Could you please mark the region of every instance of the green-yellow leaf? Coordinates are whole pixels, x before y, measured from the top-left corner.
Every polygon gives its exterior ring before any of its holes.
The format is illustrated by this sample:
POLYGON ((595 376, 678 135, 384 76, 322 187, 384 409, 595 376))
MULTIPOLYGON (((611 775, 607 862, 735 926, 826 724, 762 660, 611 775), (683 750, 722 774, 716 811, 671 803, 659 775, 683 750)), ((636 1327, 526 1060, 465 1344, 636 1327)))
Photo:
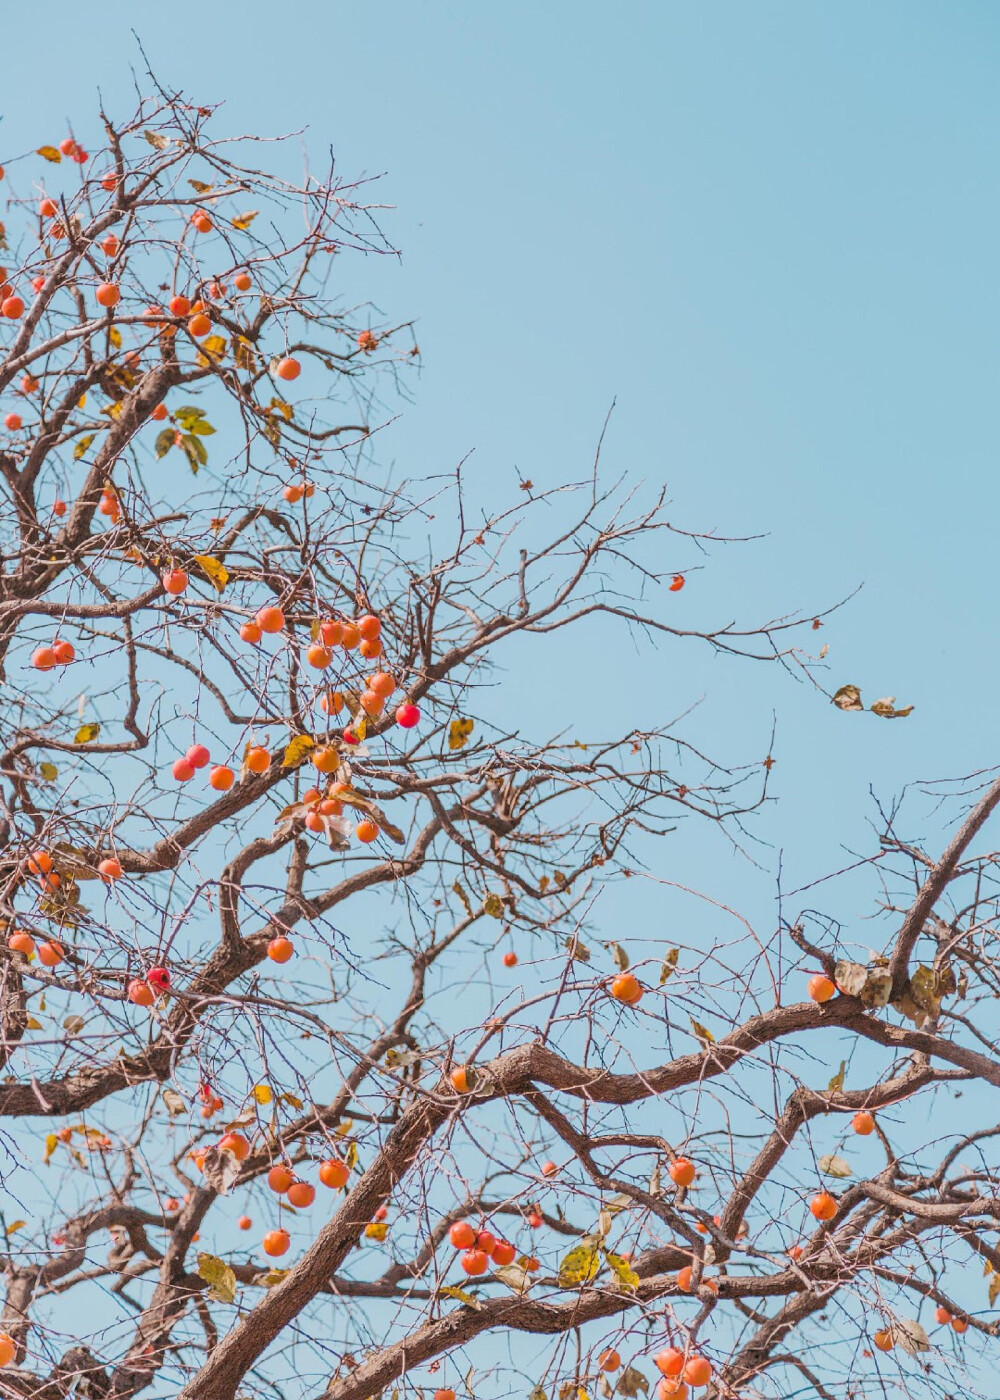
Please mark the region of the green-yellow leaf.
POLYGON ((229 1303, 234 1302, 236 1281, 234 1272, 224 1261, 210 1254, 199 1252, 197 1256, 197 1274, 209 1285, 208 1296, 220 1302, 229 1303))
POLYGON ((155 439, 154 448, 155 455, 158 459, 163 457, 173 447, 175 442, 176 432, 174 428, 169 427, 160 431, 155 439))
POLYGON ((56 147, 47 145, 38 148, 36 153, 51 163, 61 163, 61 153, 56 147))
POLYGON ((112 325, 108 331, 108 336, 110 344, 116 349, 120 349, 122 345, 122 336, 120 331, 117 327, 112 325))
POLYGON ((77 731, 74 737, 74 744, 81 745, 86 744, 97 738, 100 732, 100 724, 96 722, 91 722, 81 726, 77 731))
POLYGON ((633 1291, 639 1286, 639 1277, 626 1260, 619 1255, 608 1251, 605 1256, 608 1264, 618 1283, 622 1288, 633 1291))
POLYGON ((488 916, 498 919, 502 917, 504 912, 504 906, 500 897, 495 893, 489 893, 484 901, 483 909, 488 916))
MULTIPOLYGON (((188 184, 198 193, 205 193, 209 191, 214 187, 211 184, 191 178, 188 178, 188 184)), ((279 1273, 284 1271, 275 1271, 279 1273)))
POLYGON ((96 434, 89 434, 79 439, 74 446, 72 456, 74 461, 80 460, 86 453, 94 441, 96 434))
POLYGON ((579 1287, 591 1281, 597 1272, 600 1265, 600 1255, 596 1243, 583 1243, 576 1246, 566 1254, 559 1265, 558 1278, 559 1285, 564 1288, 579 1287))
POLYGON ((197 474, 199 466, 207 464, 207 452, 201 440, 192 434, 182 434, 180 441, 180 445, 188 459, 193 474, 197 474))
POLYGON ((50 782, 55 781, 58 776, 58 770, 56 766, 49 762, 42 762, 39 766, 39 774, 45 781, 50 782))
POLYGON ((448 734, 448 748, 452 751, 460 750, 466 744, 474 729, 474 720, 466 718, 457 718, 450 723, 448 734))
POLYGON ((272 1269, 254 1277, 254 1283, 259 1286, 269 1289, 279 1283, 287 1276, 290 1271, 286 1269, 272 1269))
POLYGON ((828 1090, 832 1092, 842 1092, 844 1087, 846 1068, 846 1061, 842 1060, 838 1071, 830 1080, 828 1086, 828 1090))
POLYGON ((223 564, 212 556, 206 555, 194 555, 192 561, 198 564, 201 570, 215 587, 218 592, 222 592, 229 580, 229 573, 223 564))
POLYGON ((240 231, 245 231, 257 216, 259 211, 255 210, 250 210, 238 216, 231 221, 233 227, 240 231))
POLYGON ((285 750, 282 761, 282 768, 292 768, 298 766, 316 746, 315 740, 311 735, 301 734, 292 738, 285 750))
POLYGON ((715 1039, 714 1035, 704 1026, 692 1018, 688 1018, 696 1037, 703 1046, 709 1045, 714 1043, 715 1039))
POLYGON ((46 1135, 43 1154, 43 1163, 47 1165, 57 1149, 59 1140, 55 1133, 51 1133, 46 1135))
POLYGON ((453 1298, 468 1306, 478 1309, 482 1306, 480 1303, 473 1295, 462 1289, 456 1286, 444 1286, 439 1291, 440 1295, 453 1298))

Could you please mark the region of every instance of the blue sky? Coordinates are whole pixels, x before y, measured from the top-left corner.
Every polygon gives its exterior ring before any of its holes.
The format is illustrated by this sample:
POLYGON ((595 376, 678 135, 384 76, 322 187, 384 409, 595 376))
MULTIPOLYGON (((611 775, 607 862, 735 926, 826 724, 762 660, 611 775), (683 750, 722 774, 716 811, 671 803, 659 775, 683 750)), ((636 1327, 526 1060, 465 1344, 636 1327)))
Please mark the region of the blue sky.
MULTIPOLYGON (((731 667, 694 648, 650 652, 605 634, 599 666, 582 648, 557 645, 533 663, 533 715, 520 686, 500 687, 491 702, 498 724, 572 719, 582 738, 621 722, 653 725, 702 698, 690 732, 735 763, 763 758, 776 714, 775 804, 757 827, 771 845, 757 870, 699 829, 662 848, 657 872, 730 902, 769 928, 778 849, 791 887, 843 865, 845 850, 870 846, 871 790, 889 801, 910 781, 958 776, 994 763, 997 374, 1000 100, 995 79, 1000 10, 986 3, 637 3, 445 3, 441 0, 226 5, 182 0, 101 20, 100 62, 82 56, 90 20, 64 0, 46 6, 44 47, 36 13, 22 7, 6 16, 5 49, 23 60, 4 80, 0 150, 13 154, 63 136, 66 122, 92 141, 98 90, 113 114, 130 111, 137 33, 160 79, 202 101, 225 100, 224 127, 274 134, 303 127, 314 159, 331 143, 344 173, 381 172, 386 231, 403 253, 346 274, 394 320, 414 316, 424 364, 411 403, 380 446, 402 475, 447 471, 470 452, 472 493, 495 503, 514 495, 519 474, 544 487, 586 473, 606 410, 615 401, 605 469, 670 487, 674 519, 690 528, 769 538, 724 552, 668 604, 685 625, 819 610, 862 587, 819 636, 830 645, 829 689, 851 680, 869 701, 889 693, 917 708, 905 722, 842 714, 771 668, 731 667), (624 697, 607 703, 609 672, 624 697)), ((685 908, 639 885, 616 894, 615 919, 685 908)), ((906 832, 940 842, 942 818, 916 797, 906 832)), ((699 558, 680 549, 664 566, 690 568, 699 558)))

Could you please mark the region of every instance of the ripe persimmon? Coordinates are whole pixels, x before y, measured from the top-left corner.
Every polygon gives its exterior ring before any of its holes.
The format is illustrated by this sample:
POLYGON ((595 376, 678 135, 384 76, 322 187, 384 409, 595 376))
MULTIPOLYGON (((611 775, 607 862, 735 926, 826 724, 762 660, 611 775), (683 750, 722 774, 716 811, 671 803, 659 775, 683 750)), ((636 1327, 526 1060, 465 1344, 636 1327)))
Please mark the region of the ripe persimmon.
POLYGON ((376 672, 367 680, 367 689, 384 700, 391 696, 395 689, 395 683, 391 675, 385 672, 376 672))
POLYGON ((200 769, 206 766, 210 760, 210 754, 208 749, 204 745, 196 743, 187 750, 186 755, 187 761, 196 769, 200 769))
POLYGON ((810 978, 807 988, 809 997, 817 1003, 824 1003, 830 1000, 836 993, 836 985, 828 976, 821 974, 817 974, 810 978))
POLYGON ((935 1311, 935 1319, 939 1324, 950 1325, 953 1320, 953 1316, 948 1309, 939 1305, 935 1311))
POLYGON ((258 745, 249 747, 246 753, 244 762, 249 772, 259 776, 269 770, 271 763, 271 756, 269 750, 258 745))
POLYGON ((527 1222, 530 1228, 534 1229, 538 1229, 542 1227, 544 1223, 544 1218, 538 1211, 531 1211, 527 1218, 527 1222))
POLYGON ((34 652, 31 659, 31 663, 34 668, 44 671, 52 670, 58 663, 55 652, 52 647, 40 647, 34 652))
POLYGON ((637 1005, 643 994, 643 988, 635 976, 628 972, 620 974, 614 978, 611 984, 611 995, 617 1000, 629 1006, 637 1005))
POLYGON ((675 1184, 681 1187, 687 1187, 695 1180, 696 1170, 694 1163, 685 1158, 677 1158, 669 1164, 668 1172, 675 1184))
POLYGON ((237 290, 244 291, 248 291, 252 285, 252 279, 250 274, 247 270, 244 269, 237 271, 233 278, 233 283, 237 290))
POLYGON ((252 1219, 244 1214, 238 1218, 237 1225, 240 1230, 249 1230, 252 1226, 252 1219))
POLYGON ((9 948, 26 956, 33 954, 35 950, 35 942, 27 932, 20 930, 16 930, 7 938, 7 944, 9 948))
POLYGON ((456 1400, 455 1393, 451 1388, 444 1387, 435 1390, 433 1400, 456 1400))
POLYGON ((277 1194, 281 1195, 285 1194, 294 1182, 295 1178, 291 1170, 281 1162, 271 1167, 267 1176, 267 1186, 277 1194))
POLYGON ((469 1276, 477 1276, 486 1272, 489 1263, 486 1253, 478 1249, 471 1249, 462 1254, 460 1262, 463 1269, 469 1276))
POLYGON ((153 1005, 155 997, 152 989, 145 980, 135 979, 129 983, 127 991, 128 999, 133 1003, 140 1006, 149 1007, 153 1005))
POLYGON ((290 1186, 286 1194, 290 1204, 297 1208, 305 1208, 311 1205, 315 1199, 316 1193, 315 1188, 307 1182, 297 1181, 290 1186))
POLYGON ((256 622, 264 633, 274 634, 280 631, 284 627, 285 621, 284 613, 279 607, 272 605, 266 605, 259 610, 256 616, 256 622))
POLYGON ((103 881, 109 884, 122 877, 123 869, 119 860, 114 857, 107 857, 99 862, 98 867, 98 871, 103 881))
POLYGON ((824 1221, 830 1221, 837 1213, 837 1201, 829 1192, 823 1191, 814 1196, 810 1204, 810 1211, 817 1220, 824 1221))
POLYGON ((172 775, 176 781, 183 782, 190 781, 194 776, 195 769, 185 757, 180 757, 173 762, 172 769, 172 775))
POLYGON ((872 1114, 866 1111, 862 1111, 853 1116, 852 1122, 852 1127, 854 1132, 860 1135, 869 1135, 874 1131, 875 1125, 875 1120, 872 1114))
POLYGON ((46 941, 37 945, 38 958, 44 967, 55 967, 64 960, 64 953, 61 945, 53 941, 46 941))
POLYGON ((168 411, 165 404, 159 402, 152 410, 150 416, 153 421, 162 421, 167 418, 168 411))
POLYGON ((334 1189, 342 1187, 346 1184, 349 1176, 349 1170, 346 1164, 340 1158, 330 1158, 320 1164, 318 1175, 321 1182, 329 1188, 334 1189))
POLYGON ((688 1393, 688 1387, 680 1377, 674 1378, 662 1377, 657 1386, 657 1394, 658 1400, 686 1400, 688 1393))
POLYGON ((375 822, 368 818, 364 818, 355 825, 355 833, 359 841, 366 844, 372 842, 377 838, 379 831, 378 827, 375 822))
POLYGON ((290 1246, 290 1237, 287 1231, 283 1229, 275 1229, 264 1235, 263 1242, 264 1253, 272 1257, 278 1257, 285 1254, 290 1246))
POLYGON ((52 510, 54 515, 61 517, 66 514, 67 506, 64 500, 58 499, 53 504, 52 510))
POLYGON ((680 1376, 684 1366, 685 1358, 684 1352, 674 1347, 669 1347, 656 1355, 653 1362, 664 1377, 674 1378, 680 1376))
POLYGON ((371 641, 379 638, 381 631, 381 621, 377 616, 369 614, 358 619, 356 625, 362 640, 371 641))
POLYGON ((250 1155, 250 1144, 243 1135, 234 1131, 225 1134, 220 1140, 219 1145, 220 1149, 229 1150, 241 1163, 250 1155))
POLYGON ((504 953, 502 961, 504 966, 510 968, 516 966, 518 961, 517 954, 513 951, 508 951, 504 953))
POLYGON ((95 298, 100 306, 110 309, 117 305, 120 300, 120 290, 116 284, 110 283, 102 283, 96 289, 95 298))
POLYGON ((344 631, 344 624, 338 619, 329 619, 320 622, 320 635, 324 644, 328 647, 335 647, 340 645, 343 639, 344 631))
POLYGON ((452 1071, 450 1075, 450 1080, 453 1087, 458 1094, 465 1094, 471 1092, 473 1087, 469 1077, 468 1067, 464 1066, 459 1066, 452 1071))
POLYGON ((684 1365, 683 1375, 685 1382, 693 1387, 701 1387, 707 1385, 711 1378, 712 1370, 710 1362, 703 1355, 692 1355, 684 1365))
POLYGON ((270 940, 267 947, 267 955, 269 959, 279 964, 283 964, 290 960, 294 952, 294 946, 289 938, 279 935, 270 940))
POLYGON ((329 746, 322 746, 313 751, 310 759, 318 771, 324 773, 332 773, 339 766, 339 756, 337 750, 329 746))
POLYGON ((955 1333, 959 1334, 963 1334, 967 1331, 969 1323, 967 1319, 957 1316, 952 1318, 950 1325, 955 1333))
POLYGON ((621 1364, 621 1359, 617 1350, 613 1348, 609 1348, 601 1353, 598 1359, 598 1365, 601 1370, 607 1372, 614 1371, 620 1368, 621 1364))
POLYGON ((291 381, 297 378, 301 371, 301 366, 298 360, 292 357, 284 357, 275 365, 275 373, 277 377, 285 381, 291 381))
POLYGON ((679 591, 684 587, 685 581, 684 575, 675 573, 669 586, 669 591, 679 591))
POLYGON ((683 1292, 692 1292, 692 1277, 693 1271, 692 1266, 684 1266, 678 1272, 676 1277, 677 1285, 683 1292))
POLYGON ((16 1344, 13 1338, 8 1334, 4 1332, 0 1334, 0 1369, 9 1366, 16 1356, 16 1344))
POLYGON ((161 579, 165 591, 173 596, 179 595, 185 591, 188 585, 188 575, 181 569, 175 568, 164 572, 161 579))
POLYGON ((241 625, 239 634, 241 639, 246 642, 255 644, 260 642, 262 635, 262 629, 259 623, 255 620, 248 620, 241 625))
POLYGON ((191 316, 187 323, 187 328, 190 335, 194 338, 201 338, 207 335, 211 329, 211 322, 208 316, 202 312, 198 312, 191 316))
POLYGON ((404 729, 415 727, 420 719, 420 712, 416 705, 406 702, 396 708, 395 717, 397 724, 404 729))
POLYGON ((218 791, 228 791, 233 786, 235 775, 232 769, 225 765, 219 765, 212 768, 209 777, 209 786, 218 791))
POLYGON ((301 485, 290 483, 283 488, 282 496, 289 503, 296 503, 302 498, 303 492, 301 485))
POLYGON ((7 430, 12 431, 17 431, 22 427, 23 421, 20 415, 14 412, 10 412, 4 416, 4 425, 7 430))
POLYGON ((57 639, 53 644, 53 648, 56 658, 57 664, 62 665, 66 665, 72 662, 75 658, 75 649, 70 641, 63 639, 57 639))
POLYGON ((367 660, 372 660, 376 659, 383 654, 383 646, 381 640, 376 638, 372 640, 362 639, 358 648, 360 656, 367 660))
POLYGON ((332 660, 332 652, 325 646, 313 643, 307 650, 306 658, 310 666, 319 669, 323 669, 329 666, 332 660))
POLYGON ((4 317, 14 320, 18 319, 24 314, 24 302, 18 295, 9 295, 0 302, 0 312, 4 317))
POLYGON ((342 626, 341 644, 345 650, 351 650, 358 646, 361 639, 359 630, 355 624, 346 621, 342 626))
POLYGON ((168 308, 172 316, 178 317, 187 316, 191 309, 191 305, 189 299, 182 295, 173 295, 168 303, 168 308))
POLYGON ((514 1246, 506 1240, 497 1240, 491 1253, 492 1260, 498 1266, 502 1267, 507 1266, 514 1262, 517 1252, 514 1246))

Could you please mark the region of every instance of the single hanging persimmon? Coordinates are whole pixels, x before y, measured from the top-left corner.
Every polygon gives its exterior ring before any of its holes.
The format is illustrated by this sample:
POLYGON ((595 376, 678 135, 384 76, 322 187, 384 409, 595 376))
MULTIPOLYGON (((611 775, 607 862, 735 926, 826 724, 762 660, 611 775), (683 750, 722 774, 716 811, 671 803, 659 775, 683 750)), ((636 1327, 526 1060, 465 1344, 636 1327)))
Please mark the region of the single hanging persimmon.
POLYGON ((866 1111, 862 1111, 854 1115, 852 1122, 852 1127, 854 1132, 860 1135, 866 1136, 871 1134, 875 1128, 875 1120, 873 1115, 866 1111))
POLYGON ((53 669, 58 663, 55 651, 52 647, 40 647, 34 652, 31 659, 32 666, 36 669, 46 671, 53 669))
POLYGON ((260 642, 262 635, 262 629, 259 623, 255 620, 248 620, 241 625, 239 633, 241 640, 248 643, 255 644, 260 642))
POLYGON ((53 644, 53 650, 58 665, 69 665, 75 658, 75 649, 72 643, 64 639, 56 639, 53 644))
POLYGON ((375 822, 367 818, 365 818, 358 822, 355 828, 355 834, 358 840, 363 843, 369 843, 373 841, 377 838, 379 831, 378 827, 375 822))
POLYGON ((160 403, 155 406, 151 412, 150 417, 153 421, 162 421, 166 419, 168 415, 166 404, 160 403))
POLYGON ((37 945, 37 951, 40 963, 47 967, 55 967, 64 960, 64 953, 61 945, 54 941, 46 941, 37 945))
POLYGON ((830 978, 822 974, 817 974, 810 978, 807 989, 809 997, 816 1002, 821 1004, 830 1000, 836 994, 836 985, 830 978))
POLYGON ((462 1254, 460 1261, 463 1269, 469 1276, 477 1276, 486 1272, 489 1262, 488 1257, 483 1251, 476 1249, 471 1249, 462 1254))
POLYGON ((680 1376, 683 1370, 685 1359, 685 1353, 674 1347, 670 1347, 655 1355, 654 1364, 663 1376, 674 1378, 680 1376))
POLYGON ((279 1257, 285 1254, 290 1246, 290 1237, 287 1231, 283 1229, 276 1229, 265 1234, 263 1241, 263 1248, 265 1253, 273 1257, 279 1257))
POLYGON ((23 421, 20 415, 14 412, 10 412, 4 416, 4 425, 7 430, 14 431, 21 429, 23 421))
POLYGON ((405 730, 416 726, 420 719, 420 712, 416 705, 406 702, 397 707, 395 714, 397 724, 405 730))
POLYGON ((284 357, 275 365, 275 373, 277 377, 285 381, 291 381, 297 378, 301 371, 301 366, 298 360, 292 357, 284 357))
POLYGON ((293 1172, 283 1164, 279 1163, 271 1167, 268 1173, 267 1180, 268 1187, 277 1194, 282 1195, 286 1193, 295 1180, 293 1172))
POLYGON ((694 1163, 685 1158, 677 1158, 669 1164, 668 1171, 671 1178, 675 1184, 681 1187, 686 1187, 692 1184, 696 1175, 696 1169, 694 1163))
POLYGON ((243 1135, 234 1131, 225 1134, 221 1139, 218 1145, 222 1149, 230 1151, 240 1163, 250 1155, 250 1144, 243 1135))
POLYGON ((449 1238, 452 1245, 457 1249, 469 1249, 475 1244, 476 1232, 467 1221, 457 1221, 450 1226, 449 1233, 449 1238))
POLYGON ((153 991, 146 981, 135 979, 129 983, 127 991, 128 998, 132 1003, 145 1007, 151 1007, 155 1000, 153 991))
POLYGON ((828 1192, 824 1191, 817 1194, 810 1203, 810 1211, 818 1221, 830 1221, 837 1213, 837 1200, 828 1192))
POLYGON ((7 945, 11 950, 22 953, 27 958, 35 952, 35 943, 31 936, 23 930, 16 930, 7 937, 7 945))
POLYGON ((513 1263, 517 1255, 516 1249, 510 1242, 498 1239, 491 1253, 492 1261, 499 1267, 505 1267, 513 1263))
POLYGON ((162 584, 166 592, 173 596, 178 596, 186 590, 189 581, 188 576, 182 569, 174 568, 164 572, 161 579, 162 584))
POLYGON ((892 1350, 894 1346, 894 1339, 890 1330, 886 1329, 879 1329, 873 1335, 873 1340, 875 1347, 884 1352, 892 1350))
POLYGON ((611 984, 611 994, 613 998, 629 1006, 637 1006, 643 994, 642 985, 634 975, 626 972, 620 974, 614 978, 611 984))
POLYGON ((271 755, 267 749, 259 745, 250 747, 247 751, 245 757, 245 764, 248 771, 256 775, 260 775, 267 772, 271 764, 271 755))
POLYGON ((322 1184, 331 1189, 341 1188, 345 1185, 349 1177, 349 1171, 345 1163, 338 1158, 330 1158, 320 1164, 318 1176, 322 1184))
POLYGON ((203 312, 197 312, 188 320, 187 325, 188 332, 193 338, 198 339, 207 335, 211 329, 211 322, 209 317, 203 312))
POLYGON ((504 953, 502 961, 504 966, 508 968, 511 968, 517 965, 518 961, 517 954, 513 951, 508 951, 504 953))
POLYGON ((173 762, 172 769, 172 775, 177 782, 186 782, 191 780, 194 776, 195 770, 186 757, 180 757, 173 762))
POLYGON ((244 1214, 238 1218, 237 1224, 239 1229, 244 1231, 249 1230, 252 1226, 252 1219, 244 1214))
POLYGON ((191 309, 191 304, 189 299, 182 295, 173 295, 168 303, 168 308, 172 316, 179 317, 187 316, 191 309))
POLYGON ((15 1358, 17 1348, 14 1340, 7 1332, 0 1332, 0 1368, 7 1368, 15 1358))
POLYGON ((297 1209, 306 1208, 314 1202, 316 1194, 315 1188, 308 1182, 296 1181, 288 1188, 287 1197, 289 1203, 297 1209))
POLYGON ((699 1388, 708 1384, 711 1378, 712 1370, 710 1362, 702 1355, 692 1355, 685 1364, 683 1374, 685 1382, 690 1386, 699 1388))
POLYGON ((273 634, 281 631, 285 623, 284 614, 280 607, 272 605, 266 605, 259 610, 256 616, 256 622, 264 633, 273 634))
POLYGON ((601 1353, 598 1359, 598 1365, 600 1370, 607 1372, 611 1372, 620 1368, 621 1364, 621 1360, 619 1352, 613 1348, 609 1348, 601 1353))
POLYGON ((219 765, 212 768, 209 777, 209 783, 212 788, 218 791, 224 792, 231 789, 235 780, 234 770, 225 765, 219 765))
POLYGON ((681 590, 685 584, 685 578, 683 574, 675 574, 669 586, 669 591, 676 592, 681 590))
POLYGON ((325 646, 314 643, 307 650, 307 660, 309 665, 317 669, 323 669, 329 666, 332 660, 332 652, 325 646))
POLYGON ((196 769, 200 769, 208 765, 210 758, 209 750, 204 745, 196 743, 187 750, 186 757, 187 761, 196 769))
POLYGON ((283 964, 290 960, 294 952, 294 946, 289 938, 279 935, 269 941, 267 948, 267 955, 269 959, 279 964, 283 964))
POLYGON ((102 283, 97 287, 95 298, 100 306, 109 309, 117 305, 120 300, 120 290, 116 284, 110 283, 102 283))
POLYGON ((103 881, 109 884, 122 877, 123 869, 118 859, 114 857, 107 857, 99 862, 98 871, 103 881))
POLYGON ((237 290, 242 291, 249 291, 252 285, 252 280, 251 276, 247 270, 243 269, 237 271, 233 278, 233 283, 237 290))

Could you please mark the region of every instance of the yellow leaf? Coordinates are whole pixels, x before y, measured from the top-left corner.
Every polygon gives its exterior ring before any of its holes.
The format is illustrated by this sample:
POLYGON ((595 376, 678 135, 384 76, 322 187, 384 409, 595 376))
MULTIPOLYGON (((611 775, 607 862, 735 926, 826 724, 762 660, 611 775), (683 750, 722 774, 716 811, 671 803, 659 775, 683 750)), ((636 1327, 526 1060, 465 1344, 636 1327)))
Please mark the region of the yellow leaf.
POLYGON ((100 410, 101 414, 116 420, 120 415, 123 409, 123 402, 119 401, 115 401, 100 410))
POLYGON ((92 444, 95 438, 95 434, 91 434, 80 438, 74 446, 72 456, 74 461, 80 460, 88 450, 92 444))
POLYGON ((357 1142, 353 1140, 349 1143, 345 1158, 345 1163, 350 1171, 356 1167, 358 1155, 357 1142))
POLYGON ((8 1236, 13 1234, 26 1226, 27 1222, 23 1220, 17 1220, 5 1228, 8 1236))
POLYGON ((480 1302, 473 1295, 462 1289, 456 1286, 445 1286, 439 1289, 439 1295, 453 1298, 468 1306, 479 1309, 481 1306, 480 1302))
POLYGON ((49 762, 42 762, 39 766, 39 773, 43 780, 50 782, 55 781, 58 776, 58 770, 56 766, 49 762))
POLYGON ((448 748, 452 751, 460 750, 467 742, 474 729, 474 720, 466 718, 459 718, 452 721, 449 726, 448 739, 448 748))
POLYGON ((314 738, 307 734, 301 734, 294 737, 287 746, 282 759, 282 767, 287 768, 298 766, 316 746, 314 738))
POLYGON ((218 1301, 232 1303, 235 1298, 235 1287, 236 1281, 234 1272, 224 1261, 212 1255, 199 1252, 197 1256, 197 1274, 209 1285, 208 1296, 218 1301))
POLYGON ((109 342, 116 349, 120 349, 122 345, 122 336, 120 330, 115 326, 110 326, 108 333, 109 342))
POLYGON ((293 415, 292 405, 286 401, 273 396, 268 407, 281 414, 286 422, 290 422, 293 415))
POLYGON ((991 1280, 989 1287, 988 1296, 990 1306, 994 1305, 1000 1292, 1000 1275, 995 1275, 991 1280))
POLYGON ((145 138, 149 144, 159 151, 165 150, 170 144, 170 139, 159 133, 147 130, 143 133, 145 138))
POLYGON ((54 1132, 46 1135, 43 1156, 43 1163, 48 1164, 52 1156, 57 1149, 59 1140, 54 1132))
POLYGON ((42 1023, 32 1016, 27 1017, 26 1026, 28 1030, 42 1030, 43 1026, 42 1023))
POLYGON ((238 216, 231 221, 234 228, 240 231, 245 231, 257 216, 259 211, 255 210, 250 210, 238 216))
POLYGON ((348 1135, 354 1126, 352 1119, 346 1119, 339 1123, 334 1130, 335 1135, 342 1138, 348 1135))
POLYGON ((676 968, 679 956, 679 951, 676 947, 667 952, 662 963, 658 985, 663 986, 673 973, 676 968))
POLYGON ((188 180, 188 184, 199 193, 206 193, 214 187, 212 185, 192 178, 188 180))
POLYGON ((197 360, 200 366, 205 366, 212 362, 220 361, 225 354, 228 344, 227 338, 214 333, 204 339, 201 343, 197 360))
POLYGON ((100 724, 95 722, 91 722, 80 727, 74 737, 74 744, 82 745, 90 742, 97 738, 100 732, 100 724))
POLYGON ((584 1243, 574 1247, 565 1255, 559 1266, 558 1279, 560 1286, 565 1288, 581 1286, 593 1279, 599 1267, 599 1253, 596 1243, 584 1243))
POLYGON ((702 1045, 708 1045, 714 1043, 715 1037, 708 1029, 692 1018, 689 1018, 693 1030, 697 1038, 702 1045))
POLYGON ((52 163, 61 163, 61 152, 55 147, 47 145, 37 149, 36 153, 52 163))
POLYGON ((286 1269, 272 1269, 264 1273, 254 1277, 254 1283, 265 1288, 270 1288, 281 1282, 285 1278, 290 1271, 286 1269))
POLYGON ((273 1097, 272 1092, 269 1086, 263 1083, 255 1086, 253 1090, 253 1096, 257 1104, 261 1105, 265 1105, 271 1102, 273 1097))
POLYGON ((389 1225, 387 1221, 373 1221, 366 1225, 365 1230, 365 1237, 371 1239, 378 1241, 384 1241, 388 1231, 389 1225))
POLYGON ((80 410, 84 409, 86 404, 86 394, 80 396, 80 398, 77 405, 80 410))
POLYGON ((217 590, 221 593, 229 580, 229 574, 226 568, 220 561, 209 555, 194 555, 192 561, 198 564, 200 568, 217 590))
POLYGON ((281 1100, 297 1110, 303 1109, 303 1101, 297 1096, 289 1092, 283 1092, 280 1096, 281 1100))
POLYGON ((630 1291, 634 1291, 639 1285, 639 1276, 631 1267, 629 1263, 619 1255, 611 1252, 606 1252, 606 1259, 616 1279, 620 1286, 630 1291))

